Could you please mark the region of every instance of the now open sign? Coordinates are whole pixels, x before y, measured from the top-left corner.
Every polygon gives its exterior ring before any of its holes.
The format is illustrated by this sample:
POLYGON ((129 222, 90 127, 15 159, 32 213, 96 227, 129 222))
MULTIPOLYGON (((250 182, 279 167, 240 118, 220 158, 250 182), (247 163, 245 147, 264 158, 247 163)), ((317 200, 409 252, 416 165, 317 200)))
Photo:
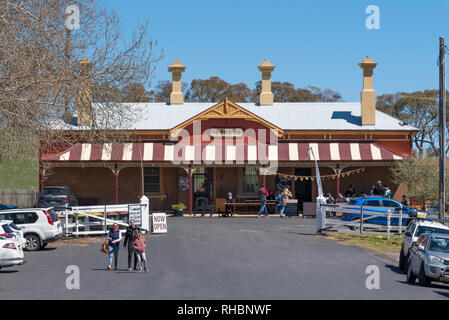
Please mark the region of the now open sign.
POLYGON ((167 223, 166 214, 164 213, 153 213, 152 216, 153 233, 167 233, 167 223))

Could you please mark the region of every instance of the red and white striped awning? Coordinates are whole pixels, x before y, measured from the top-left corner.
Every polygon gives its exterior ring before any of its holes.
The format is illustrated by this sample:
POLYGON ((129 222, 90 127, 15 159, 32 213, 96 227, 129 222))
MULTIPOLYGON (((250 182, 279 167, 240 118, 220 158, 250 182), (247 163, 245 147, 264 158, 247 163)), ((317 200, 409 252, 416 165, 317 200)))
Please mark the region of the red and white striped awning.
POLYGON ((239 143, 232 145, 216 144, 176 144, 154 143, 109 143, 101 144, 79 143, 58 154, 43 158, 43 160, 60 162, 115 161, 171 162, 175 164, 192 162, 210 164, 251 163, 264 163, 272 161, 285 162, 314 161, 314 157, 307 154, 310 147, 318 161, 386 161, 401 160, 402 156, 388 150, 376 143, 352 143, 348 142, 326 143, 322 142, 314 143, 287 143, 281 142, 275 145, 239 143))

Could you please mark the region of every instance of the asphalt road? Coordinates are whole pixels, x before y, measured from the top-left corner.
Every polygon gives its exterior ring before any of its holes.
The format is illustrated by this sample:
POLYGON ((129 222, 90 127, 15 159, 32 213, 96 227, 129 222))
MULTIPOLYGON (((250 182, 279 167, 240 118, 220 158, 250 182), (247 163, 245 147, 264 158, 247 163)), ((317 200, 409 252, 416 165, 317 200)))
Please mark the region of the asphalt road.
POLYGON ((388 260, 357 247, 341 245, 325 237, 314 235, 314 219, 273 217, 269 219, 243 218, 168 218, 168 234, 148 236, 150 272, 142 274, 126 271, 127 259, 125 250, 121 247, 118 271, 106 271, 107 255, 99 251, 101 242, 100 238, 52 244, 42 251, 25 253, 27 261, 26 265, 0 270, 0 299, 246 299, 447 299, 449 295, 449 285, 435 285, 428 288, 407 284, 404 275, 398 273, 396 267, 388 260), (70 290, 66 289, 66 269, 67 265, 77 265, 80 271, 80 290, 70 290), (380 289, 368 290, 365 285, 368 276, 365 272, 369 265, 378 266, 380 273, 380 289))

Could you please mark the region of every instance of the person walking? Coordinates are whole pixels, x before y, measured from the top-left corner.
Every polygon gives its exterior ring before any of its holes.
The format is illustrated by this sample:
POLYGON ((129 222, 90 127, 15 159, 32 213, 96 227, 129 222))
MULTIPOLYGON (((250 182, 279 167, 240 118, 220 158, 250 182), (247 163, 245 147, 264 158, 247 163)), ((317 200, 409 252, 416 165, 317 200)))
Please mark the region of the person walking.
POLYGON ((280 217, 283 218, 283 216, 285 209, 287 205, 287 200, 292 197, 292 193, 290 192, 288 188, 285 188, 281 194, 281 202, 280 217))
POLYGON ((275 198, 276 202, 274 210, 275 215, 277 213, 280 213, 281 207, 281 205, 282 193, 279 191, 278 190, 275 198))
POLYGON ((120 245, 121 237, 122 239, 121 234, 117 223, 114 223, 112 229, 110 229, 107 235, 107 239, 109 247, 109 265, 107 266, 107 270, 111 270, 112 266, 113 258, 114 260, 114 269, 117 270, 118 264, 118 256, 120 245))
POLYGON ((261 205, 258 212, 257 217, 260 218, 262 211, 265 211, 265 218, 268 218, 268 210, 266 206, 266 202, 268 194, 268 192, 266 189, 264 183, 259 190, 258 194, 259 196, 259 200, 261 203, 261 205))
POLYGON ((128 271, 131 271, 131 263, 134 256, 134 270, 137 270, 137 262, 138 258, 136 253, 133 249, 134 234, 139 228, 135 226, 135 222, 134 220, 130 220, 129 222, 129 226, 127 227, 124 239, 123 247, 127 247, 128 251, 128 271))
POLYGON ((134 235, 134 240, 132 246, 137 255, 140 269, 139 273, 142 273, 144 267, 145 272, 149 272, 149 270, 145 253, 146 247, 146 242, 145 238, 142 234, 141 231, 137 230, 134 235))

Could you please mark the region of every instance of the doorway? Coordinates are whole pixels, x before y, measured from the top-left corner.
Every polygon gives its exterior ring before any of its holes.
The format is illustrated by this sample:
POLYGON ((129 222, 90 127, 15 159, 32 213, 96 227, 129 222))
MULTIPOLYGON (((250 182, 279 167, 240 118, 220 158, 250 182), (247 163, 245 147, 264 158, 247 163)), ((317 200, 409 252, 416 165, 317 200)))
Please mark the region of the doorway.
POLYGON ((199 167, 193 174, 193 197, 194 203, 197 198, 202 197, 200 198, 205 198, 211 201, 213 200, 213 168, 199 167))
MULTIPOLYGON (((309 179, 302 179, 304 180, 297 179, 295 182, 295 198, 298 199, 298 209, 299 211, 303 211, 303 202, 311 202, 312 200, 312 181, 309 179)), ((311 176, 312 172, 312 168, 295 168, 295 175, 298 176, 311 176)))

